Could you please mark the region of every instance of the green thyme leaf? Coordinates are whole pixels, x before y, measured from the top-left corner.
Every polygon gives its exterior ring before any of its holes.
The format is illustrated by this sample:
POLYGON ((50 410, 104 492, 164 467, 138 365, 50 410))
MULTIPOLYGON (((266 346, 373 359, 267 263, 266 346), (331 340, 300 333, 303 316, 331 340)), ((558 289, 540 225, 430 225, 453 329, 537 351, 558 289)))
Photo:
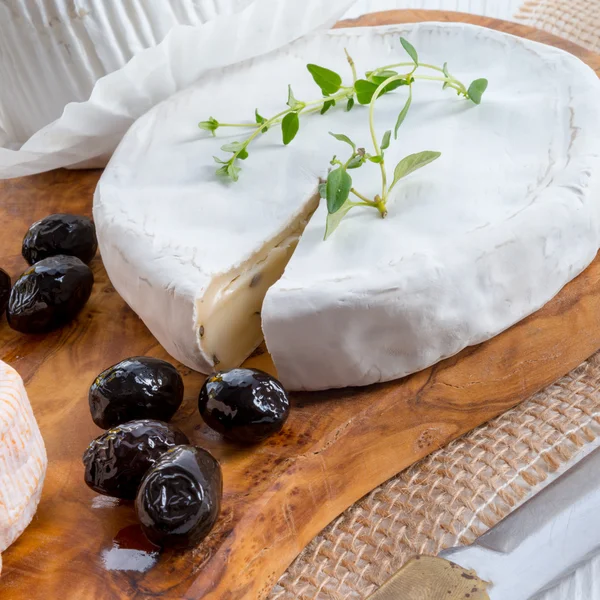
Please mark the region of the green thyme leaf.
POLYGON ((394 131, 394 136, 396 140, 397 138, 398 130, 404 121, 411 105, 412 99, 412 87, 413 86, 409 87, 409 92, 408 97, 404 106, 398 116, 394 131))
POLYGON ((340 89, 342 81, 340 75, 326 68, 313 64, 308 64, 307 69, 311 74, 315 82, 321 89, 324 95, 327 96, 334 94, 340 89))
POLYGON ((390 144, 391 136, 391 130, 387 130, 389 131, 386 131, 383 137, 381 144, 381 150, 384 150, 388 148, 390 144))
POLYGON ((327 180, 326 189, 327 206, 329 214, 337 212, 348 198, 352 184, 352 179, 345 169, 339 167, 329 172, 327 180))
POLYGON ((336 103, 335 100, 327 100, 323 105, 323 106, 320 112, 321 115, 325 114, 330 108, 334 107, 336 103))
MULTIPOLYGON (((345 100, 345 111, 351 111, 356 103, 372 105, 369 114, 371 136, 375 137, 373 109, 375 94, 379 96, 403 86, 409 85, 408 95, 398 116, 393 130, 395 139, 411 107, 413 75, 419 65, 418 53, 411 43, 401 37, 400 43, 415 65, 409 74, 399 74, 397 70, 384 69, 367 72, 364 79, 356 79, 356 68, 346 51, 348 61, 352 68, 354 88, 342 87, 342 78, 338 73, 314 64, 308 64, 307 69, 325 97, 306 103, 295 98, 292 87, 288 86, 287 110, 278 113, 270 119, 264 117, 255 109, 256 125, 252 124, 253 132, 241 141, 233 141, 222 145, 222 151, 231 153, 227 160, 217 157, 213 158, 219 166, 216 172, 237 182, 241 171, 238 160, 248 159, 248 147, 259 134, 280 123, 283 142, 286 146, 295 138, 299 131, 301 115, 308 106, 310 113, 318 111, 323 115, 336 105, 337 100, 345 100)), ((355 206, 373 206, 385 217, 389 193, 398 182, 441 156, 440 152, 426 151, 405 156, 395 167, 392 184, 386 187, 387 175, 384 168, 384 156, 391 143, 392 130, 386 130, 379 144, 374 140, 378 155, 373 155, 360 148, 345 134, 329 133, 337 140, 349 145, 353 152, 345 162, 333 156, 326 182, 318 184, 318 194, 326 201, 328 213, 325 232, 325 240, 334 232, 347 213, 355 206), (350 198, 353 183, 349 171, 363 166, 367 161, 381 165, 382 192, 371 201, 358 193, 354 192, 363 202, 352 202, 350 198)), ((467 91, 462 83, 449 74, 448 66, 445 62, 442 68, 432 67, 444 73, 444 87, 456 88, 458 94, 465 96, 476 104, 480 103, 488 84, 487 79, 478 79, 472 82, 467 91)), ((200 122, 199 127, 212 133, 224 125, 211 116, 207 121, 200 122)), ((246 127, 246 125, 223 124, 232 127, 246 127)))
POLYGON ((364 160, 365 160, 364 156, 359 155, 357 154, 352 157, 348 163, 346 168, 349 169, 353 169, 358 168, 364 164, 364 160))
POLYGON ((423 151, 421 152, 409 155, 402 159, 397 165, 394 171, 394 178, 390 187, 392 187, 401 179, 432 162, 441 156, 441 152, 427 151, 423 151))
POLYGON ((354 203, 348 200, 334 213, 328 213, 326 223, 326 227, 325 231, 324 240, 327 240, 330 235, 336 230, 342 220, 345 216, 354 206, 354 203))
POLYGON ((336 134, 332 132, 329 132, 329 134, 338 140, 346 143, 350 145, 354 151, 356 150, 356 146, 354 142, 351 141, 349 137, 343 134, 336 134))
POLYGON ((399 79, 392 81, 384 87, 381 93, 381 95, 388 93, 402 86, 408 85, 408 81, 404 79, 399 79))
MULTIPOLYGON (((398 72, 389 70, 384 70, 375 74, 371 74, 367 79, 378 86, 384 82, 389 78, 398 76, 398 72)), ((387 93, 401 86, 409 84, 406 79, 398 79, 391 82, 382 90, 382 93, 387 93)))
MULTIPOLYGON (((448 78, 450 77, 448 69, 447 62, 445 62, 442 69, 444 76, 448 78)), ((442 89, 444 90, 449 85, 447 81, 446 80, 443 84, 442 89)))
MULTIPOLYGON (((266 119, 258 113, 258 109, 255 109, 255 119, 257 124, 263 124, 267 122, 267 119, 266 119)), ((268 129, 267 125, 261 129, 261 133, 266 133, 268 129)))
POLYGON ((288 99, 287 104, 291 109, 296 110, 297 110, 304 107, 304 103, 303 103, 299 101, 295 98, 292 90, 291 85, 288 85, 288 99))
MULTIPOLYGON (((372 81, 361 79, 356 82, 355 87, 357 94, 357 99, 360 104, 369 104, 376 90, 386 79, 374 76, 372 81)), ((406 79, 400 79, 392 81, 383 88, 380 94, 381 95, 388 93, 402 86, 408 85, 415 79, 411 78, 410 81, 406 79)))
POLYGON ((283 142, 286 146, 293 140, 297 133, 299 129, 299 118, 297 112, 294 112, 286 114, 282 121, 282 134, 283 142))
POLYGON ((218 121, 211 116, 207 121, 201 121, 198 125, 199 128, 210 132, 214 137, 216 131, 220 125, 218 121))
POLYGON ((228 174, 234 182, 237 182, 239 178, 239 173, 241 172, 241 168, 237 167, 232 161, 227 167, 227 172, 228 174))
POLYGON ((235 182, 239 180, 239 173, 241 172, 241 168, 240 168, 235 165, 233 160, 228 161, 224 163, 223 161, 219 160, 215 158, 216 161, 224 165, 215 172, 219 175, 229 177, 235 182))
POLYGON ((244 147, 244 143, 239 141, 235 141, 221 146, 221 150, 225 152, 230 152, 235 153, 243 149, 244 147))
POLYGON ((403 47, 415 64, 418 67, 418 55, 416 50, 412 44, 402 37, 401 36, 400 41, 403 47))
POLYGON ((380 84, 387 79, 394 76, 398 75, 397 71, 387 69, 380 71, 369 71, 364 74, 370 82, 371 81, 375 83, 380 84))
MULTIPOLYGON (((248 156, 248 152, 244 142, 235 141, 224 145, 220 148, 225 152, 231 152, 238 155, 236 156, 244 161, 248 156)), ((222 162, 221 160, 217 162, 222 162)))
POLYGON ((356 81, 355 87, 357 99, 359 103, 365 105, 370 103, 373 96, 378 87, 375 83, 368 81, 364 79, 360 79, 356 81))
POLYGON ((488 84, 488 80, 483 78, 475 80, 471 83, 468 89, 468 97, 476 104, 480 104, 483 94, 487 88, 488 84))

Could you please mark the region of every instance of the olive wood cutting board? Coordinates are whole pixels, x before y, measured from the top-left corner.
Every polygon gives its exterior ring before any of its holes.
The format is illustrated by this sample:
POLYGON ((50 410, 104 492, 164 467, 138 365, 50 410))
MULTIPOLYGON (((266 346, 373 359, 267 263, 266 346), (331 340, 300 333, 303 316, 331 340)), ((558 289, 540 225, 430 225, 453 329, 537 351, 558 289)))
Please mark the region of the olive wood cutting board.
MULTIPOLYGON (((255 600, 264 598, 288 565, 321 529, 359 498, 406 467, 455 438, 503 412, 571 370, 600 348, 600 257, 542 310, 488 342, 468 349, 420 373, 395 382, 358 389, 294 395, 292 415, 282 432, 256 448, 241 448, 227 443, 201 423, 195 402, 204 377, 178 364, 187 385, 184 403, 174 420, 196 444, 209 449, 222 462, 224 477, 224 501, 221 517, 208 539, 194 550, 158 553, 143 540, 130 504, 97 495, 84 485, 81 456, 88 443, 101 432, 91 421, 87 400, 88 387, 98 372, 128 356, 147 355, 172 360, 110 285, 99 255, 92 263, 96 281, 91 299, 74 324, 44 336, 26 336, 10 330, 4 318, 0 323, 0 357, 18 369, 24 380, 47 446, 49 466, 41 503, 31 526, 3 555, 4 567, 0 588, 2 600, 177 598, 215 600, 255 600)), ((99 171, 58 171, 38 176, 0 182, 0 265, 16 277, 27 267, 20 255, 21 238, 31 223, 53 212, 91 213, 92 195, 99 171)), ((420 11, 390 11, 343 23, 346 27, 430 20, 471 22, 558 46, 575 53, 600 73, 600 57, 556 37, 521 25, 456 13, 420 11)), ((272 370, 268 354, 251 357, 249 364, 272 370)))

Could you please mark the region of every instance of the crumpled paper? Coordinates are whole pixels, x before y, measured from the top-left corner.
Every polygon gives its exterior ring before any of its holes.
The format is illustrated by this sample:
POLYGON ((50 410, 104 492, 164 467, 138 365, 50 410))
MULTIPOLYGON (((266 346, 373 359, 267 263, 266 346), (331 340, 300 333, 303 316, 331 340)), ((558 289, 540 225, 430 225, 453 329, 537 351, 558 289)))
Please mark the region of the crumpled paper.
POLYGON ((256 0, 112 0, 0 0, 0 121, 5 129, 7 139, 20 145, 45 126, 59 118, 67 103, 87 101, 97 80, 123 67, 137 54, 162 42, 172 28, 177 25, 199 26, 220 17, 239 13, 256 0))
POLYGON ((0 128, 0 179, 29 175, 62 167, 95 167, 104 166, 124 134, 133 122, 153 106, 196 81, 209 70, 223 67, 273 51, 315 30, 331 27, 356 0, 255 0, 240 12, 222 16, 198 26, 176 25, 158 45, 139 52, 122 68, 98 79, 87 101, 67 103, 61 117, 41 129, 20 146, 0 128))

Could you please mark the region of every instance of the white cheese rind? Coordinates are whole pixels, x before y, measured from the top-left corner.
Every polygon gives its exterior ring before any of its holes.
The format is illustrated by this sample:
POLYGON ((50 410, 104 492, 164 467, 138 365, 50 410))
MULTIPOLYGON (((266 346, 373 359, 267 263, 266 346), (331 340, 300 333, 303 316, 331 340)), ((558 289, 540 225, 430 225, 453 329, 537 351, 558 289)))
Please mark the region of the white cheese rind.
MULTIPOLYGON (((291 277, 280 280, 268 293, 263 306, 263 330, 280 378, 289 389, 312 390, 363 385, 396 379, 420 370, 469 346, 489 339, 541 307, 594 259, 598 244, 597 221, 565 191, 550 202, 554 206, 528 211, 511 225, 510 233, 500 228, 482 231, 460 247, 441 247, 438 252, 419 255, 337 279, 301 287, 291 277)), ((371 226, 363 235, 375 234, 371 226)), ((324 209, 314 217, 326 217, 324 209)))
MULTIPOLYGON (((365 107, 302 118, 300 133, 290 146, 282 148, 278 129, 271 130, 251 148, 238 184, 228 184, 215 177, 212 155, 222 155, 219 146, 240 136, 240 131, 220 130, 217 139, 196 131, 194 123, 211 115, 226 123, 252 117, 256 106, 264 116, 280 111, 290 82, 297 98, 308 101, 320 95, 304 65, 313 61, 348 75, 344 47, 355 57, 359 71, 407 59, 397 38, 408 36, 426 63, 449 63, 450 71, 466 83, 485 75, 491 82, 480 107, 441 89, 441 83, 416 82, 411 112, 386 154, 389 172, 404 155, 424 149, 443 152, 439 160, 401 182, 390 199, 388 218, 382 221, 372 209, 354 209, 330 239, 323 243, 325 208, 321 206, 310 221, 282 278, 268 291, 262 310, 263 330, 281 380, 290 389, 318 389, 375 383, 407 375, 498 333, 542 306, 593 259, 599 245, 597 188, 600 169, 600 85, 593 71, 565 52, 471 25, 429 23, 358 30, 338 30, 305 38, 265 57, 209 74, 202 82, 165 102, 140 119, 126 136, 103 176, 96 194, 94 211, 103 259, 113 284, 170 353, 190 367, 206 372, 216 366, 211 354, 199 341, 198 309, 216 282, 231 280, 247 270, 291 227, 295 227, 310 211, 310 199, 333 154, 344 156, 345 146, 327 135, 328 130, 349 134, 361 147, 371 145, 365 107)), ((402 89, 379 100, 376 116, 378 138, 393 125, 407 95, 402 89)), ((372 196, 380 191, 376 165, 352 172, 357 189, 372 196)))
POLYGON ((44 443, 21 379, 17 372, 5 363, 0 361, 0 553, 16 540, 30 523, 37 508, 41 494, 47 465, 47 458, 44 443))

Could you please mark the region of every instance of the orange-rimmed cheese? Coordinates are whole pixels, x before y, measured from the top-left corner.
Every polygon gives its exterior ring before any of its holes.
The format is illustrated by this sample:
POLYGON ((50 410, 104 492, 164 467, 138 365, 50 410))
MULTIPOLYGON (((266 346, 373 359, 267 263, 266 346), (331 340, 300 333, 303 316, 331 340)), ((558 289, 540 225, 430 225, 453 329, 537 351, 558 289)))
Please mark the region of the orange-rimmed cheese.
POLYGON ((40 498, 47 465, 47 457, 44 443, 21 378, 15 370, 0 360, 0 553, 18 538, 31 521, 36 510, 40 498))

